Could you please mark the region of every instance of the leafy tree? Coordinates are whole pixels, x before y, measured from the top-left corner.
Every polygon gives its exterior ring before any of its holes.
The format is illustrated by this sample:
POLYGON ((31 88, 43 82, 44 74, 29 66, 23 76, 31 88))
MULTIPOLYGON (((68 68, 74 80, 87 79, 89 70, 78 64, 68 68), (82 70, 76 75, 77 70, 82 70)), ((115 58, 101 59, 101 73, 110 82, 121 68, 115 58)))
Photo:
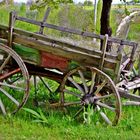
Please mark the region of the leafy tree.
POLYGON ((53 7, 57 8, 59 5, 65 3, 63 4, 69 3, 73 3, 73 0, 36 0, 32 7, 32 9, 41 8, 43 8, 47 6, 49 7, 53 7))
POLYGON ((0 6, 4 5, 9 6, 7 5, 12 5, 13 4, 13 0, 3 0, 1 1, 0 2, 0 6))
MULTIPOLYGON (((112 30, 110 26, 110 13, 112 2, 114 0, 102 0, 102 9, 100 23, 101 27, 100 25, 100 34, 103 35, 108 34, 110 37, 112 34, 112 30)), ((59 4, 66 3, 71 3, 74 1, 72 0, 36 0, 35 4, 36 4, 37 7, 51 6, 52 7, 58 7, 59 4)), ((85 3, 85 4, 89 3, 89 0, 86 0, 85 3)), ((139 2, 140 0, 133 0, 131 1, 139 2)), ((126 4, 127 0, 126 0, 119 0, 125 2, 126 4)), ((102 41, 101 43, 101 48, 102 46, 102 41)), ((108 51, 108 46, 107 49, 108 51)))
POLYGON ((84 6, 92 6, 93 5, 92 1, 87 0, 85 1, 84 2, 84 6))
POLYGON ((129 2, 140 3, 140 0, 133 0, 129 2))

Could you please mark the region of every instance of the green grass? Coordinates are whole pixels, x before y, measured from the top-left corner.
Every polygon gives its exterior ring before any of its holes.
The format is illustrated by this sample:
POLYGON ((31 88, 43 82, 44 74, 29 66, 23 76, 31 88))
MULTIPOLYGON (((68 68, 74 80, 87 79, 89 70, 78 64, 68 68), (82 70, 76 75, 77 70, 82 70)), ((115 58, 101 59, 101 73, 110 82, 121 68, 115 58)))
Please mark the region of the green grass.
MULTIPOLYGON (((68 112, 59 108, 53 109, 48 106, 48 102, 46 102, 49 97, 49 93, 39 82, 38 84, 38 96, 37 96, 39 101, 44 101, 45 104, 43 106, 37 107, 33 105, 34 93, 33 85, 32 84, 30 90, 31 88, 29 99, 26 105, 25 104, 25 108, 31 108, 37 112, 42 112, 45 117, 46 122, 44 123, 37 123, 36 120, 39 119, 35 117, 30 113, 22 109, 14 116, 9 115, 5 118, 1 116, 0 117, 0 140, 28 140, 26 139, 33 140, 42 140, 46 139, 55 140, 61 140, 65 139, 70 140, 111 140, 116 140, 120 139, 127 140, 139 140, 140 134, 140 112, 140 108, 138 107, 123 107, 122 111, 123 110, 119 124, 116 126, 108 126, 103 123, 98 121, 97 123, 93 122, 89 124, 85 124, 83 121, 79 120, 73 120, 69 113, 71 110, 68 112)), ((47 80, 52 88, 56 87, 57 83, 47 80)))
POLYGON ((55 113, 58 111, 50 111, 49 115, 47 118, 49 123, 47 125, 43 125, 35 123, 32 122, 32 118, 30 118, 27 114, 22 112, 16 116, 7 118, 6 119, 1 116, 0 119, 0 139, 3 140, 28 140, 26 139, 35 140, 42 140, 47 139, 56 140, 61 140, 65 139, 70 140, 100 140, 98 139, 105 140, 116 140, 120 139, 127 140, 139 140, 140 134, 139 135, 140 129, 140 120, 139 122, 140 114, 140 108, 138 107, 128 107, 124 109, 120 123, 118 125, 114 127, 108 126, 104 126, 100 123, 96 125, 93 124, 87 125, 73 121, 72 121, 66 116, 61 116, 61 112, 55 113), (21 115, 21 114, 23 113, 24 115, 25 116, 21 115))
MULTIPOLYGON (((117 126, 113 127, 111 126, 107 126, 99 122, 98 123, 84 124, 83 121, 76 120, 72 120, 72 119, 67 113, 59 109, 50 109, 48 105, 48 99, 50 98, 47 90, 42 87, 42 85, 39 85, 38 96, 38 100, 46 102, 41 109, 47 119, 47 123, 36 123, 32 121, 36 119, 32 115, 24 110, 19 111, 15 116, 9 116, 5 118, 0 115, 0 140, 43 140, 47 139, 54 140, 61 140, 65 139, 70 140, 112 140, 116 140, 120 139, 127 140, 140 140, 140 107, 124 107, 123 109, 122 116, 120 122, 117 126)), ((4 8, 0 8, 0 20, 1 24, 8 24, 8 18, 11 8, 17 10, 21 16, 25 16, 25 11, 24 7, 12 7, 8 8, 8 10, 4 8)), ((134 39, 139 40, 138 33, 140 30, 139 26, 136 25, 139 23, 132 25, 132 30, 129 34, 129 39, 134 39)), ((33 32, 38 31, 38 27, 23 23, 17 22, 16 27, 28 30, 33 32)), ((33 108, 34 110, 38 111, 37 107, 33 106, 34 91, 31 85, 30 97, 25 107, 29 108, 33 108)), ((116 18, 120 14, 113 10, 112 15, 111 25, 113 28, 114 33, 118 24, 114 22, 116 18)), ((57 23, 58 21, 57 14, 53 11, 50 16, 49 21, 51 23, 57 23)), ((53 88, 57 85, 49 81, 49 82, 53 88)), ((40 18, 38 19, 42 19, 43 13, 42 11, 40 18)), ((85 8, 92 11, 92 8, 85 8)))
MULTIPOLYGON (((140 134, 139 135, 140 127, 140 108, 138 107, 123 107, 123 110, 121 118, 119 124, 116 126, 108 126, 101 122, 97 121, 97 123, 93 122, 89 124, 84 124, 83 120, 75 119, 75 120, 69 115, 71 111, 70 109, 68 113, 67 110, 63 110, 60 108, 53 109, 49 107, 48 100, 49 96, 49 92, 39 83, 38 84, 38 94, 37 96, 39 101, 43 101, 45 103, 39 107, 34 106, 33 101, 34 97, 34 91, 33 86, 32 84, 30 89, 31 89, 29 98, 25 106, 25 108, 31 108, 37 112, 39 112, 43 113, 43 118, 45 115, 45 123, 37 122, 36 121, 39 117, 35 117, 30 113, 22 109, 14 116, 8 115, 8 116, 4 118, 5 117, 0 116, 0 140, 28 140, 26 139, 35 140, 42 140, 46 139, 55 140, 61 140, 65 139, 70 140, 111 140, 116 140, 120 139, 127 140, 139 140, 140 134)), ((55 92, 55 88, 57 85, 57 83, 52 81, 47 80, 49 84, 54 90, 55 92)))

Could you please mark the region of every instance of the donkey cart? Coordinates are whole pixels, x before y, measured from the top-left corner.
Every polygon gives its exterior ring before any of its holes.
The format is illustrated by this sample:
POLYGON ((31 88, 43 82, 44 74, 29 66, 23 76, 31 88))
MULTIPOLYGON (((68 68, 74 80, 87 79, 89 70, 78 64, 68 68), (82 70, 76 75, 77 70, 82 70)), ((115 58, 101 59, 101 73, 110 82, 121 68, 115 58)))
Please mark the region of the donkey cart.
MULTIPOLYGON (((27 101, 29 94, 29 83, 31 75, 38 76, 49 90, 51 91, 43 78, 43 76, 56 81, 61 84, 58 89, 59 91, 59 101, 51 104, 54 107, 70 107, 75 109, 72 112, 74 117, 78 117, 83 111, 87 112, 89 109, 93 111, 93 114, 98 116, 97 119, 101 118, 103 120, 108 124, 116 125, 118 123, 121 113, 121 102, 120 97, 127 98, 122 101, 127 101, 138 104, 140 100, 139 95, 133 94, 140 86, 140 80, 134 66, 134 57, 137 47, 137 43, 110 37, 91 33, 73 29, 58 26, 38 21, 33 20, 18 16, 15 12, 11 12, 10 15, 9 26, 0 25, 0 104, 1 112, 5 115, 8 113, 16 113, 27 101), (88 38, 96 38, 96 40, 103 41, 102 49, 88 48, 88 46, 83 47, 47 36, 43 34, 43 28, 48 28, 88 38), (40 32, 35 33, 19 29, 13 27, 16 21, 24 22, 38 26, 40 26, 40 32), (112 48, 117 48, 114 53, 105 51, 108 43, 108 42, 112 44, 112 48), (127 45, 127 53, 123 51, 127 45)), ((85 118, 88 116, 85 112, 85 118)), ((35 83, 37 82, 34 78, 35 83)))

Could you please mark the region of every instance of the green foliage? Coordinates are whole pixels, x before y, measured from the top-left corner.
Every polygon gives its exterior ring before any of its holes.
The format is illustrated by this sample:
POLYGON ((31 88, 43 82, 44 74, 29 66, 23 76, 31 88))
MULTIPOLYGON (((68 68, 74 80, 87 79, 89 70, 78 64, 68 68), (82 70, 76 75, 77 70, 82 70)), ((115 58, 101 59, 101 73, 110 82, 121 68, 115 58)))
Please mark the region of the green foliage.
POLYGON ((126 15, 130 15, 130 11, 128 9, 126 4, 125 6, 125 10, 124 10, 126 15))
MULTIPOLYGON (((56 139, 60 140, 65 139, 71 140, 76 139, 82 140, 95 139, 102 139, 104 140, 113 138, 114 140, 123 139, 139 139, 140 125, 140 107, 131 107, 123 108, 123 111, 120 123, 115 127, 107 127, 100 124, 93 125, 91 119, 93 116, 89 106, 84 112, 85 123, 87 121, 87 125, 82 124, 77 121, 72 121, 71 117, 67 115, 62 115, 62 110, 56 115, 57 110, 47 110, 44 114, 42 109, 36 110, 27 108, 32 106, 31 100, 25 105, 28 107, 23 109, 24 111, 21 110, 18 114, 19 115, 14 117, 10 115, 6 118, 0 117, 0 137, 2 140, 23 139, 29 139, 33 140, 36 139, 40 140, 47 139, 56 139), (48 124, 43 126, 39 124, 48 124), (32 121, 38 123, 31 123, 32 121), (30 119, 29 114, 31 117, 30 119)), ((79 23, 78 21, 83 15, 79 12, 82 10, 88 13, 86 19, 89 20, 87 23, 83 23, 84 26, 80 26, 86 30, 86 25, 92 21, 88 19, 90 14, 91 17, 92 11, 90 10, 87 12, 87 10, 81 7, 77 10, 76 7, 67 6, 71 9, 70 13, 68 12, 66 16, 70 18, 71 22, 66 18, 65 20, 67 24, 74 27, 79 27, 79 23), (70 15, 75 13, 76 10, 76 15, 70 15), (76 17, 79 14, 81 16, 76 17)), ((62 14, 67 8, 61 7, 65 9, 58 9, 51 12, 50 17, 47 21, 54 23, 60 22, 59 18, 63 18, 62 14)), ((129 39, 139 39, 139 36, 140 26, 137 26, 137 24, 132 24, 132 29, 129 35, 129 39)), ((8 13, 11 9, 0 9, 0 18, 1 16, 0 22, 7 24, 8 22, 8 13)), ((23 28, 30 31, 37 31, 37 29, 33 26, 21 23, 19 23, 15 26, 23 28)), ((38 91, 40 93, 38 97, 42 100, 46 100, 48 96, 43 94, 47 94, 45 89, 41 86, 38 91)), ((112 26, 114 30, 116 26, 115 20, 119 13, 113 12, 112 17, 112 26)), ((20 15, 25 15, 25 8, 20 8, 22 9, 17 9, 20 15)), ((32 94, 30 97, 34 95, 34 91, 32 87, 32 94)), ((50 84, 54 84, 51 80, 50 84)), ((39 14, 44 14, 44 11, 39 14)), ((16 9, 14 6, 12 9, 16 9)), ((85 22, 82 20, 80 22, 85 22)), ((64 23, 59 23, 60 25, 64 23)), ((54 87, 57 85, 53 85, 54 87)))
POLYGON ((136 3, 139 3, 140 1, 140 0, 132 0, 136 3))
POLYGON ((3 0, 1 3, 0 1, 0 6, 6 5, 5 4, 5 2, 3 0))
POLYGON ((93 106, 89 105, 86 107, 84 107, 83 117, 84 119, 84 123, 91 124, 92 123, 92 119, 91 119, 93 116, 94 111, 93 110, 93 106))
POLYGON ((58 8, 58 7, 60 4, 73 3, 73 0, 36 0, 34 4, 32 5, 31 9, 38 9, 43 8, 47 6, 47 7, 58 8))
POLYGON ((27 11, 26 10, 26 6, 25 3, 22 3, 20 7, 20 11, 23 12, 27 11))
POLYGON ((1 0, 0 2, 0 6, 3 5, 12 5, 13 4, 13 0, 1 0))
POLYGON ((40 108, 39 110, 38 108, 38 111, 34 111, 33 109, 27 108, 23 108, 23 110, 31 114, 34 119, 33 122, 39 123, 48 124, 48 121, 46 117, 40 108))
MULTIPOLYGON (((82 124, 78 122, 74 121, 69 121, 69 117, 67 116, 63 116, 63 117, 59 114, 56 115, 55 113, 58 109, 53 111, 48 117, 47 119, 50 125, 42 125, 42 123, 32 123, 32 119, 31 117, 30 119, 28 115, 25 115, 25 111, 18 113, 18 116, 12 116, 9 118, 4 118, 0 115, 0 139, 3 140, 43 140, 47 139, 54 140, 61 140, 65 139, 70 140, 111 140, 113 137, 113 140, 139 140, 140 124, 140 107, 136 107, 132 106, 134 107, 123 107, 123 112, 122 114, 120 123, 116 126, 115 127, 109 126, 108 127, 101 124, 95 124, 97 125, 89 124, 82 124)), ((50 109, 49 112, 51 112, 50 109)))
POLYGON ((58 20, 60 21, 58 21, 60 26, 71 27, 71 28, 80 29, 84 31, 92 31, 93 29, 93 11, 91 10, 87 10, 83 8, 85 7, 73 5, 63 5, 59 11, 58 16, 58 20))
POLYGON ((93 5, 92 1, 88 0, 85 0, 84 2, 84 6, 92 6, 93 5))

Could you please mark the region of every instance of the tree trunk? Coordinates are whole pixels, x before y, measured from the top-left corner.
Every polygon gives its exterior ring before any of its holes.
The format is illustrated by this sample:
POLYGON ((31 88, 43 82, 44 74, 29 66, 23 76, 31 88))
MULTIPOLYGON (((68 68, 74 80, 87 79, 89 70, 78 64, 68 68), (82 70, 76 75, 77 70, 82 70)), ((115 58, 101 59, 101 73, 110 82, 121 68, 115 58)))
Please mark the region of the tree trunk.
MULTIPOLYGON (((100 34, 103 35, 108 34, 108 36, 111 36, 112 34, 112 30, 110 26, 110 12, 112 1, 113 0, 103 0, 103 4, 101 16, 101 25, 100 34)), ((111 45, 108 41, 107 47, 107 51, 109 51, 111 49, 111 45)), ((101 41, 101 49, 102 51, 102 47, 103 41, 101 41)))

